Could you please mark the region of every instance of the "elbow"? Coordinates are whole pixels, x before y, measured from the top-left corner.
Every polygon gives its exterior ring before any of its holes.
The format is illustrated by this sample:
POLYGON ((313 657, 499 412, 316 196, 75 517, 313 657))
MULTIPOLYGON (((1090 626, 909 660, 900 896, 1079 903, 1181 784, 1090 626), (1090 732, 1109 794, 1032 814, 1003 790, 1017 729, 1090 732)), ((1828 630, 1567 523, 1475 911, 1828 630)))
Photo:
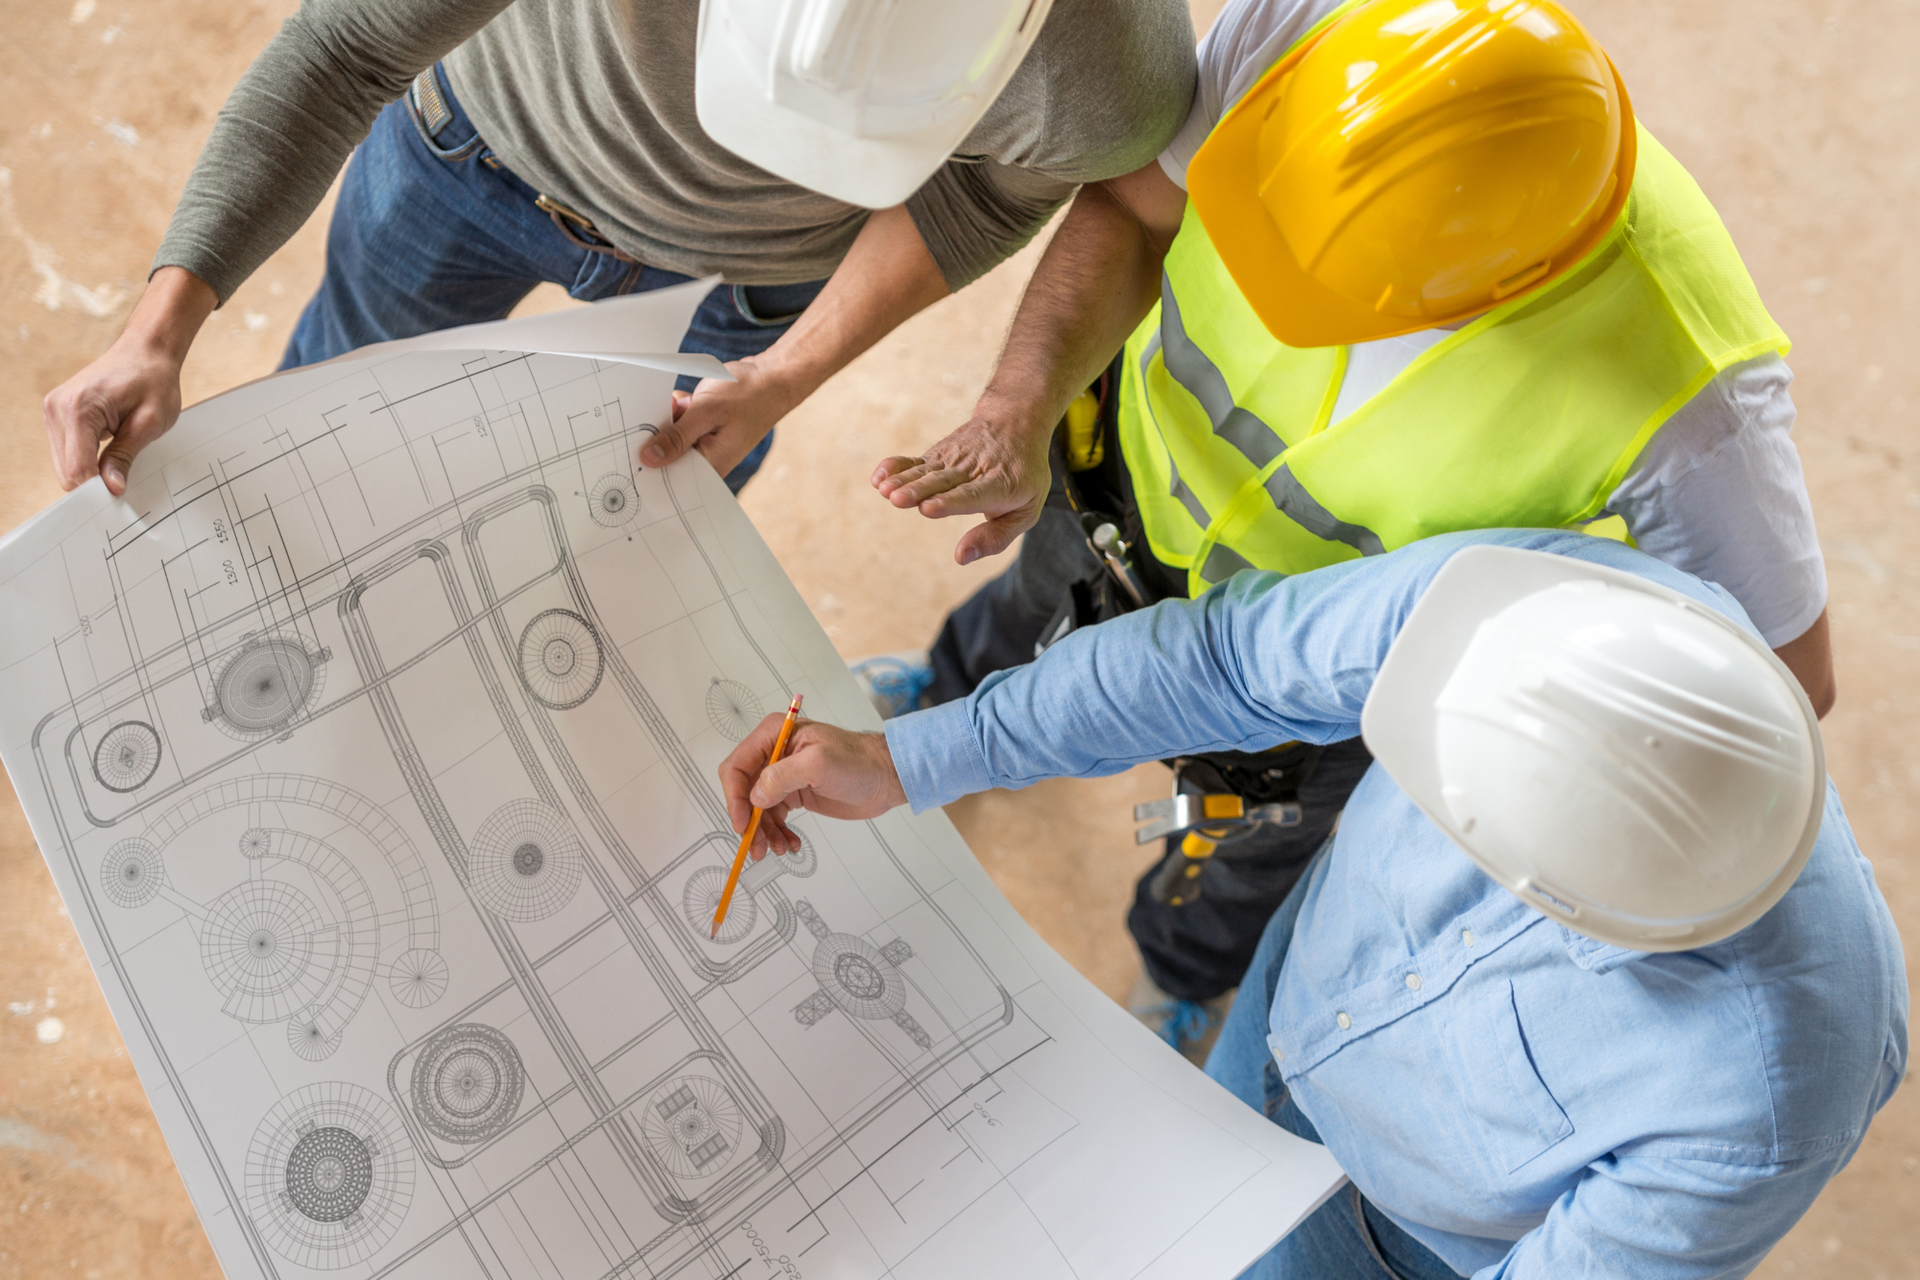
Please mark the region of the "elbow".
POLYGON ((1824 608, 1814 622, 1801 636, 1774 650, 1775 654, 1800 683, 1817 717, 1824 718, 1837 702, 1837 683, 1834 668, 1829 618, 1824 608))
POLYGON ((1830 668, 1825 674, 1824 679, 1811 684, 1803 685, 1817 718, 1824 719, 1837 702, 1837 681, 1830 668))

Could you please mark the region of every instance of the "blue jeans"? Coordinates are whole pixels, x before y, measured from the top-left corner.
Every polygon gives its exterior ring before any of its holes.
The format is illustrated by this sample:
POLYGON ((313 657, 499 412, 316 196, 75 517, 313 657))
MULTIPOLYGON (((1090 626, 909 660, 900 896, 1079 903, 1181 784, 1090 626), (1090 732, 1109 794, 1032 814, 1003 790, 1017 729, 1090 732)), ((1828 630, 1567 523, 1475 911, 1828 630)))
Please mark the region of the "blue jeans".
MULTIPOLYGON (((325 277, 297 324, 281 363, 283 369, 322 361, 367 344, 503 317, 543 280, 563 285, 573 298, 592 301, 686 282, 691 277, 633 262, 585 225, 535 207, 540 194, 502 165, 480 137, 436 66, 435 73, 451 115, 430 138, 405 98, 384 108, 348 165, 329 229, 325 277)), ((762 352, 779 338, 825 285, 815 282, 771 286, 719 286, 702 302, 679 349, 731 361, 762 352)), ((772 443, 771 432, 725 479, 736 493, 759 467, 772 443)), ((697 380, 682 376, 679 388, 690 391, 697 380)))
MULTIPOLYGON (((1459 1274, 1388 1218, 1351 1183, 1340 1190, 1245 1272, 1240 1280, 1459 1280, 1459 1274)), ((1321 1142, 1313 1125, 1294 1105, 1267 1044, 1269 1016, 1281 971, 1315 864, 1327 855, 1324 845, 1268 924, 1206 1065, 1207 1074, 1282 1128, 1308 1141, 1321 1142)))

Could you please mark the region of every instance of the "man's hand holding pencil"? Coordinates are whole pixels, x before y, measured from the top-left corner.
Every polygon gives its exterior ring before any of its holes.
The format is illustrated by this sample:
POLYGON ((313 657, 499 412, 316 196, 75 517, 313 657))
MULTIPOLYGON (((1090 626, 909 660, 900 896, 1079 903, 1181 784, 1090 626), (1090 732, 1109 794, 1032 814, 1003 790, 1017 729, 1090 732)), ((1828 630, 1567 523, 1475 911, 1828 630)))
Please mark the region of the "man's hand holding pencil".
POLYGON ((799 850, 800 838, 785 823, 792 809, 805 809, 831 818, 859 820, 878 816, 906 801, 884 734, 853 732, 811 720, 798 719, 780 759, 769 765, 784 717, 778 713, 767 715, 719 766, 733 830, 745 833, 755 806, 765 810, 751 849, 756 861, 771 847, 777 855, 799 850))

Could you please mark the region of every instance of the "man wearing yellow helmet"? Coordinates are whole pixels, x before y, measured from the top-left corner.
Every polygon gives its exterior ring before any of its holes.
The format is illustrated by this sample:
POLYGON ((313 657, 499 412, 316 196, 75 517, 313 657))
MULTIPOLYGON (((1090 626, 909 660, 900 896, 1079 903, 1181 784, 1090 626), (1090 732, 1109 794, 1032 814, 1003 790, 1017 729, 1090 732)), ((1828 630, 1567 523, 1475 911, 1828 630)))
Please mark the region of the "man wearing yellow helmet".
MULTIPOLYGON (((1062 633, 1142 598, 1200 593, 1246 566, 1296 573, 1458 529, 1611 526, 1663 561, 1729 588, 1823 714, 1834 698, 1822 562, 1794 446, 1786 339, 1768 315, 1715 211, 1678 163, 1639 125, 1612 61, 1570 14, 1546 0, 1233 0, 1202 42, 1200 87, 1186 128, 1156 164, 1081 194, 1035 275, 998 370, 969 423, 918 458, 886 459, 873 481, 894 504, 934 516, 983 513, 956 550, 962 563, 1003 550, 1029 527, 1017 565, 951 616, 933 652, 931 701, 948 701, 1062 633), (1049 500, 1049 447, 1064 414, 1071 430, 1049 500), (1100 418, 1067 409, 1091 382, 1100 418)), ((1324 837, 1368 759, 1359 741, 1180 763, 1166 859, 1142 884, 1129 921, 1153 981, 1180 1001, 1207 1001, 1238 981, 1266 920, 1324 837), (1247 829, 1207 825, 1230 811, 1272 819, 1247 829)))

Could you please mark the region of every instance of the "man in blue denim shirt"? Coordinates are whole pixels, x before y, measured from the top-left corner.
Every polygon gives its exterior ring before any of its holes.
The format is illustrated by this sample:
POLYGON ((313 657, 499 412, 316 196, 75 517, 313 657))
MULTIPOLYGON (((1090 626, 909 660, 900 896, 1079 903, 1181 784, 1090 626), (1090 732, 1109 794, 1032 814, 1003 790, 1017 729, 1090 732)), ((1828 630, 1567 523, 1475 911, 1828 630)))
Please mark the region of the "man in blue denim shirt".
MULTIPOLYGON (((1744 857, 1724 829, 1785 830, 1798 849, 1740 909, 1669 927, 1599 905, 1568 878, 1515 871, 1488 849, 1503 816, 1420 773, 1469 776, 1480 762, 1446 754, 1445 703, 1459 696, 1432 663, 1387 663, 1390 649, 1436 577, 1460 551, 1489 544, 1547 553, 1619 582, 1625 574, 1752 630, 1730 595, 1615 542, 1561 531, 1510 531, 1446 536, 1294 578, 1246 572, 1197 600, 1169 603, 1072 636, 1031 665, 993 676, 966 700, 889 721, 884 737, 803 724, 785 761, 762 772, 772 728, 763 725, 721 768, 740 826, 751 802, 770 803, 772 847, 787 848, 786 805, 860 817, 906 800, 918 811, 974 791, 1116 772, 1142 760, 1298 738, 1323 743, 1367 731, 1385 749, 1351 798, 1337 832, 1270 925, 1207 1072, 1278 1124, 1328 1146, 1353 1181, 1248 1272, 1262 1277, 1718 1277, 1750 1272, 1848 1161, 1905 1071, 1908 996, 1898 936, 1836 795, 1821 773, 1816 729, 1798 811, 1696 826, 1698 843, 1744 857), (1413 742, 1367 704, 1376 683, 1425 688, 1426 746, 1413 742), (1645 936, 1642 950, 1601 941, 1645 936)), ((1732 772, 1689 787, 1679 731, 1643 744, 1677 766, 1644 779, 1685 823, 1726 800, 1732 772)), ((1628 866, 1665 873, 1572 813, 1541 865, 1593 853, 1594 884, 1628 866)), ((1735 742, 1726 759, 1764 756, 1741 739, 1754 722, 1708 708, 1693 741, 1735 742)), ((1678 849, 1679 881, 1713 855, 1678 849)), ((1596 755, 1587 775, 1607 784, 1614 764, 1596 755)), ((1697 689, 1667 684, 1669 695, 1709 706, 1697 689)))

